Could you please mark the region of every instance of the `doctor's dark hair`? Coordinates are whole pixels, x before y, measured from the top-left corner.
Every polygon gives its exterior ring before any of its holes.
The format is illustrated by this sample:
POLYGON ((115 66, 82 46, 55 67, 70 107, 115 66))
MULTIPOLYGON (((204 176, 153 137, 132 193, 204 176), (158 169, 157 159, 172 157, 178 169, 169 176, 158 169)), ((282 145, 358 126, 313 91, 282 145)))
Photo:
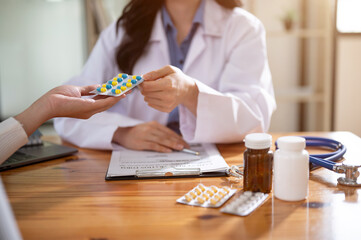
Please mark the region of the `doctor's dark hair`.
MULTIPOLYGON (((125 32, 122 41, 119 46, 116 53, 116 58, 119 69, 124 72, 131 74, 133 74, 134 65, 144 52, 151 35, 153 26, 157 13, 164 4, 165 0, 131 0, 125 7, 121 16, 118 20, 116 26, 117 32, 120 25, 122 26, 125 32)), ((218 4, 227 9, 231 9, 242 6, 241 0, 215 0, 218 4)))

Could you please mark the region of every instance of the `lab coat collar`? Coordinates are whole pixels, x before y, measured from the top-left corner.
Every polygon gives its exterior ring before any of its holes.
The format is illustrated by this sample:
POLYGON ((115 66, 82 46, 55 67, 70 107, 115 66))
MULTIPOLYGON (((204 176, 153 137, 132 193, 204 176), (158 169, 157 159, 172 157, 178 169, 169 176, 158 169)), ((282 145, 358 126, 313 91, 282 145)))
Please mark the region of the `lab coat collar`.
MULTIPOLYGON (((223 23, 224 25, 224 20, 226 16, 226 11, 231 11, 225 9, 213 0, 205 0, 204 19, 204 30, 202 34, 217 37, 221 37, 224 30, 223 23)), ((165 34, 161 16, 161 11, 158 11, 155 21, 152 33, 149 41, 161 41, 167 39, 165 34)))

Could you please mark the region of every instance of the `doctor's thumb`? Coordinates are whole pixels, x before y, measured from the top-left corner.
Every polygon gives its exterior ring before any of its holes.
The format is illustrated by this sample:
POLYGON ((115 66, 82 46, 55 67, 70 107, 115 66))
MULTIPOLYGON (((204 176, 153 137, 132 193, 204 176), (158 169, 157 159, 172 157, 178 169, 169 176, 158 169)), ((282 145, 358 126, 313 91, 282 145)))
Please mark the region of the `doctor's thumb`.
POLYGON ((176 72, 176 68, 172 66, 168 65, 169 66, 165 66, 157 70, 149 72, 143 75, 144 80, 149 81, 153 81, 166 76, 175 72, 176 72))

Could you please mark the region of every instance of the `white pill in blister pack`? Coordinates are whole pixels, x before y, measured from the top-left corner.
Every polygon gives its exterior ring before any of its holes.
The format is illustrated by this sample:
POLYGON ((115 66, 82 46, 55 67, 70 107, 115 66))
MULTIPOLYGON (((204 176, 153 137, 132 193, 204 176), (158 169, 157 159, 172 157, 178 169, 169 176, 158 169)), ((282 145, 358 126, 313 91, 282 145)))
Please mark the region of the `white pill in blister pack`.
POLYGON ((215 186, 213 186, 207 187, 202 184, 199 184, 183 196, 177 200, 178 203, 187 204, 187 205, 205 207, 216 208, 221 206, 237 191, 234 189, 230 189, 229 187, 225 187, 219 188, 215 186))
POLYGON ((264 193, 260 192, 253 192, 248 191, 244 192, 235 199, 220 210, 221 212, 236 215, 242 216, 246 216, 248 215, 265 202, 269 194, 264 193))

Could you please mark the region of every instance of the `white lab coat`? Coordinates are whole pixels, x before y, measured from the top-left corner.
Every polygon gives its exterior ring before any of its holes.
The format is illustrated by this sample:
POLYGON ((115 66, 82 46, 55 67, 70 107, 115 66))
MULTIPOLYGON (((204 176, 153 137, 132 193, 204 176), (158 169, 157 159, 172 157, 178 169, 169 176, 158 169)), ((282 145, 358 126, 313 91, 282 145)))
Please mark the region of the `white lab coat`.
MULTIPOLYGON (((184 65, 183 72, 195 79, 199 92, 197 110, 197 118, 181 104, 179 108, 181 133, 187 142, 202 142, 225 143, 241 141, 247 133, 268 131, 271 116, 276 106, 267 57, 264 28, 258 19, 244 10, 239 8, 228 10, 220 6, 213 0, 206 0, 204 15, 204 25, 198 28, 193 39, 184 65)), ((111 143, 114 132, 119 127, 133 126, 144 122, 155 121, 166 125, 169 113, 163 113, 148 106, 137 89, 106 112, 100 113, 87 120, 60 118, 55 120, 55 129, 62 138, 81 147, 100 149, 113 149, 116 145, 111 143)), ((116 35, 116 25, 112 23, 101 35, 88 60, 81 74, 68 82, 68 84, 83 85, 105 82, 121 72, 117 66, 115 58, 116 51, 125 31, 120 27, 116 35)), ((159 11, 156 17, 152 33, 146 50, 133 69, 133 73, 140 75, 170 64, 167 41, 159 11)))

